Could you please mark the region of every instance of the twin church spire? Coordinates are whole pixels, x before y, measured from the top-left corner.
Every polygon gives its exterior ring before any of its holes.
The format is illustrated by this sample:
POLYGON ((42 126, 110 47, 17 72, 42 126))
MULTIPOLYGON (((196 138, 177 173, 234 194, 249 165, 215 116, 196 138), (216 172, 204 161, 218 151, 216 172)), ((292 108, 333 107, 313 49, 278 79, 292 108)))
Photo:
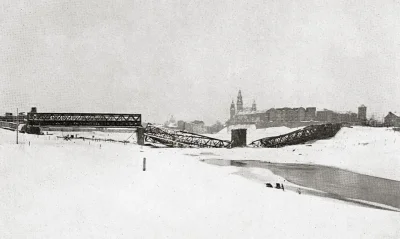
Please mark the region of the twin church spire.
MULTIPOLYGON (((240 112, 244 110, 243 104, 243 100, 241 92, 241 90, 239 90, 237 98, 236 106, 236 110, 235 109, 235 105, 233 99, 230 108, 230 117, 232 120, 238 111, 239 112, 240 112), (237 110, 237 112, 235 111, 237 110)), ((252 104, 251 111, 257 111, 256 103, 254 99, 252 104)))

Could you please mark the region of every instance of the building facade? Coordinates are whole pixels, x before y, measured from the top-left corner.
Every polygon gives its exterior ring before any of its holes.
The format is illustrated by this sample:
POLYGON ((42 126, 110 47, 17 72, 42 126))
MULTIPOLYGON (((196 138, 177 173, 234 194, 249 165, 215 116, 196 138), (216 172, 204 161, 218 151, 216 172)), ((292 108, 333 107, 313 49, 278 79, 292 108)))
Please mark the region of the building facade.
POLYGON ((358 118, 361 122, 365 122, 367 119, 367 107, 364 105, 360 105, 362 106, 358 107, 358 118))
POLYGON ((248 124, 260 122, 265 121, 265 117, 266 117, 265 111, 257 111, 257 106, 255 100, 253 102, 251 106, 252 107, 244 107, 243 101, 243 97, 241 91, 242 90, 239 90, 236 103, 236 107, 233 100, 230 106, 230 118, 227 123, 231 125, 238 124, 248 124))
POLYGON ((291 108, 287 107, 281 108, 273 108, 266 110, 257 110, 256 102, 254 100, 251 107, 244 107, 242 93, 239 89, 236 105, 233 100, 230 106, 230 118, 227 123, 228 125, 249 124, 262 124, 264 127, 281 126, 289 125, 294 126, 308 125, 316 123, 338 123, 343 122, 354 124, 363 124, 367 119, 367 107, 363 105, 358 108, 358 113, 348 112, 337 112, 326 109, 318 111, 316 107, 305 107, 291 108))
POLYGON ((400 127, 400 113, 393 112, 389 112, 387 116, 384 117, 384 124, 385 126, 400 127))
POLYGON ((305 121, 315 121, 316 119, 316 107, 307 107, 305 110, 305 121))
POLYGON ((306 109, 302 107, 298 108, 290 108, 287 107, 283 108, 272 108, 266 111, 266 120, 270 122, 294 122, 305 121, 306 117, 306 109))
POLYGON ((334 112, 330 110, 325 109, 321 111, 317 111, 316 116, 316 120, 322 122, 332 122, 333 120, 333 114, 334 112))

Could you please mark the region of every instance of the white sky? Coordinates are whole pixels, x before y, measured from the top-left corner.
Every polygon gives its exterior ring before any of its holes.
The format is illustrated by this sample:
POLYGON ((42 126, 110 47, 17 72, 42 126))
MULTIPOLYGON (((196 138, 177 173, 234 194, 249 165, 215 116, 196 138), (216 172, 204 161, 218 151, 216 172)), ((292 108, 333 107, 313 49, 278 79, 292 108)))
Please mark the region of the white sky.
POLYGON ((197 119, 212 123, 216 120, 228 120, 231 100, 236 99, 237 91, 242 90, 245 106, 249 106, 255 98, 258 108, 312 106, 342 111, 357 111, 358 105, 365 104, 370 112, 381 116, 389 111, 400 111, 399 91, 400 51, 400 4, 395 1, 351 1, 347 0, 315 1, 258 0, 246 1, 237 0, 197 1, 70 0, 24 1, 3 0, 0 4, 0 112, 13 111, 18 107, 23 111, 28 111, 31 106, 37 106, 40 112, 89 112, 142 113, 144 122, 163 122, 173 115, 178 119, 192 120, 197 119))

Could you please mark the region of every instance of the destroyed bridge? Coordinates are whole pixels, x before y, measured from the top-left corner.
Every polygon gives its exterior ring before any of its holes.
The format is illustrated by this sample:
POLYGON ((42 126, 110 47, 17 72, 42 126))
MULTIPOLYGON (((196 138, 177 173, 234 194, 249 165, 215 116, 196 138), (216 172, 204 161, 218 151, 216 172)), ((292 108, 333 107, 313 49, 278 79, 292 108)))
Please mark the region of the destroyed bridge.
MULTIPOLYGON (((218 139, 198 134, 182 131, 171 130, 149 124, 144 130, 144 140, 151 143, 156 143, 165 145, 169 147, 189 147, 212 148, 228 148, 246 146, 246 130, 244 129, 232 130, 232 140, 230 141, 218 139)), ((335 136, 342 126, 341 124, 329 124, 313 125, 282 135, 264 138, 253 141, 248 145, 251 147, 255 147, 276 148, 290 145, 303 144, 311 141, 331 138, 335 136)))
MULTIPOLYGON (((166 128, 149 124, 144 128, 142 127, 141 114, 125 114, 103 113, 44 113, 30 112, 27 117, 26 124, 27 133, 40 132, 40 127, 46 126, 61 127, 100 127, 104 128, 115 127, 125 127, 137 128, 138 140, 138 144, 144 144, 144 141, 155 144, 161 144, 170 147, 185 147, 208 148, 223 148, 244 147, 246 146, 255 147, 276 148, 290 145, 301 144, 316 140, 327 139, 335 136, 342 126, 341 124, 331 124, 313 125, 282 135, 264 138, 254 141, 247 145, 246 140, 246 129, 240 129, 232 130, 232 134, 231 141, 218 139, 207 136, 184 131, 166 129, 166 128)), ((0 127, 13 130, 17 129, 18 123, 10 122, 0 122, 0 127)))

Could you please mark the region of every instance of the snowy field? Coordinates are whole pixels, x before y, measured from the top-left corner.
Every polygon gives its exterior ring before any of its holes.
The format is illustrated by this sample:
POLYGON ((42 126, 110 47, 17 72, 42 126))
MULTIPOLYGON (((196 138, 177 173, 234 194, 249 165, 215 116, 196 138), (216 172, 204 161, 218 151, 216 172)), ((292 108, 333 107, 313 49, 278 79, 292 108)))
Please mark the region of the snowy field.
MULTIPOLYGON (((400 133, 382 129, 355 128, 351 129, 344 128, 333 140, 316 142, 312 147, 304 145, 278 149, 172 149, 143 147, 133 144, 98 142, 77 140, 65 141, 52 136, 20 135, 20 145, 15 145, 15 133, 0 129, 0 238, 290 238, 400 238, 400 213, 357 206, 336 200, 297 194, 293 192, 265 188, 263 184, 237 175, 237 167, 219 167, 199 162, 199 157, 186 155, 203 153, 203 157, 213 157, 235 159, 260 159, 266 161, 316 163, 338 166, 385 177, 399 179, 399 141, 400 133), (147 157, 147 171, 142 172, 142 160, 147 157)), ((282 180, 267 170, 257 169, 257 173, 267 181, 282 180)))

